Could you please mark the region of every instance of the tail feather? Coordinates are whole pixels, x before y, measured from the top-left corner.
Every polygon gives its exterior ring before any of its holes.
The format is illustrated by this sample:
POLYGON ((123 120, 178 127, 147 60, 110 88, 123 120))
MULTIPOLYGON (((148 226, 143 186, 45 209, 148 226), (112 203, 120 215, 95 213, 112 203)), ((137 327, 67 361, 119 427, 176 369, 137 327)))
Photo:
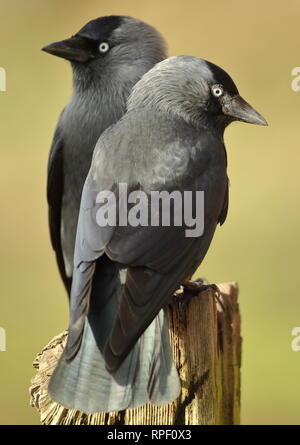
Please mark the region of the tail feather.
POLYGON ((121 366, 113 375, 106 370, 104 359, 95 339, 90 323, 86 319, 83 337, 79 353, 71 362, 66 360, 63 354, 54 372, 49 385, 49 393, 52 399, 69 409, 77 409, 86 413, 118 411, 138 406, 150 402, 157 405, 166 404, 177 398, 180 392, 180 384, 176 368, 173 362, 168 336, 167 318, 162 310, 136 344, 121 366))
POLYGON ((169 339, 167 315, 162 309, 140 338, 117 371, 111 374, 107 371, 103 355, 104 348, 115 320, 122 291, 119 270, 117 265, 106 259, 96 266, 88 316, 85 317, 83 334, 79 350, 75 357, 71 360, 63 353, 49 383, 49 393, 52 399, 69 409, 77 409, 85 413, 118 411, 138 406, 150 402, 157 405, 166 404, 177 398, 180 392, 180 384, 176 368, 173 362, 169 339))

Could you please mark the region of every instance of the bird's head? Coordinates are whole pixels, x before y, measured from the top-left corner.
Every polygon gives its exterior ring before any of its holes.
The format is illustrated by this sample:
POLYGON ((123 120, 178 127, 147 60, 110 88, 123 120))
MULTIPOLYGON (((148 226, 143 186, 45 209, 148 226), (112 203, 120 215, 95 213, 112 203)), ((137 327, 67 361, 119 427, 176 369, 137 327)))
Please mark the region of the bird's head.
POLYGON ((110 76, 123 77, 135 77, 137 80, 156 63, 162 60, 166 57, 166 45, 164 40, 158 31, 151 26, 141 21, 131 17, 125 16, 106 16, 95 19, 89 22, 74 35, 70 38, 52 43, 43 47, 42 50, 53 55, 69 60, 77 77, 84 77, 86 82, 91 78, 97 79, 110 76))
POLYGON ((240 96, 237 87, 231 78, 224 70, 210 62, 191 56, 176 56, 165 60, 158 64, 148 72, 144 76, 135 86, 128 101, 128 109, 149 105, 160 108, 162 110, 179 115, 186 120, 223 129, 231 122, 238 121, 261 125, 267 125, 266 120, 240 96))

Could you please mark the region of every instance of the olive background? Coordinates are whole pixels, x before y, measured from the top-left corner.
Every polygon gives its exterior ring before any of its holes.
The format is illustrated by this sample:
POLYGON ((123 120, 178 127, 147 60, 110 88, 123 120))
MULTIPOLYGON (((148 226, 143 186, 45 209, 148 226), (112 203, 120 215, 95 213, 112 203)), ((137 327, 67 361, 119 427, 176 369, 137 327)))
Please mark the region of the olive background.
POLYGON ((240 305, 242 317, 243 350, 242 359, 242 424, 300 424, 300 352, 291 351, 292 329, 300 324, 299 275, 299 165, 300 161, 299 138, 299 117, 300 93, 291 89, 293 67, 300 66, 299 35, 300 1, 275 2, 268 0, 254 0, 250 2, 233 0, 209 2, 204 1, 120 0, 101 1, 57 0, 0 0, 0 64, 7 72, 7 92, 0 92, 0 203, 1 209, 0 252, 0 326, 5 328, 7 336, 7 352, 0 352, 0 424, 39 424, 39 418, 36 411, 29 406, 28 386, 34 371, 31 364, 36 355, 47 342, 68 325, 67 299, 58 274, 48 235, 45 189, 48 152, 58 116, 71 94, 71 69, 67 62, 39 51, 45 44, 68 37, 77 31, 89 20, 103 15, 116 14, 132 15, 157 27, 169 42, 169 55, 190 54, 215 62, 231 74, 242 95, 269 121, 269 128, 236 123, 228 128, 225 135, 229 165, 228 170, 231 183, 229 213, 226 223, 218 229, 210 249, 197 274, 215 282, 238 280, 240 287, 240 305))

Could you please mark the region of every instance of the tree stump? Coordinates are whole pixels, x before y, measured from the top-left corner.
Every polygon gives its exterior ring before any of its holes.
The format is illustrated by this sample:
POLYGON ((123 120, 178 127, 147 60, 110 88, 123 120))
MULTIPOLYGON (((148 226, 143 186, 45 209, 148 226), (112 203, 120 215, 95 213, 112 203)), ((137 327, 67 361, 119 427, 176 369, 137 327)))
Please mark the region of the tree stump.
POLYGON ((33 364, 37 371, 30 388, 31 406, 39 410, 42 424, 85 425, 85 424, 98 425, 238 425, 240 420, 240 377, 241 355, 240 318, 238 303, 238 288, 236 283, 223 283, 218 285, 221 295, 218 299, 215 290, 208 289, 183 304, 177 303, 169 308, 169 329, 174 359, 181 379, 182 391, 180 397, 173 403, 162 406, 146 405, 120 412, 108 413, 95 413, 87 415, 76 410, 68 410, 50 399, 47 392, 48 381, 63 350, 67 337, 67 330, 51 340, 38 355, 33 364))

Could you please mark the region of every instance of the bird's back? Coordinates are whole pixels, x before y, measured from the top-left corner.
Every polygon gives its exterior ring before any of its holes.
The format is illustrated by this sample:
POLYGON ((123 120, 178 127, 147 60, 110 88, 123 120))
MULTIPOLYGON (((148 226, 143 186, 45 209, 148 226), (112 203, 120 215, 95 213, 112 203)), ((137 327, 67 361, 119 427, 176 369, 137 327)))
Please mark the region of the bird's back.
POLYGON ((74 249, 82 189, 91 164, 94 149, 98 139, 104 130, 117 121, 123 114, 125 110, 125 99, 120 95, 118 103, 110 104, 105 101, 105 96, 100 90, 95 90, 89 94, 81 95, 75 93, 64 111, 58 124, 60 131, 63 149, 63 188, 61 218, 61 239, 65 265, 68 275, 72 276, 74 249))
POLYGON ((222 139, 212 132, 204 127, 185 122, 182 118, 159 112, 153 113, 152 110, 140 109, 126 113, 117 124, 108 129, 101 137, 96 146, 94 158, 90 173, 98 184, 99 189, 107 190, 115 183, 140 184, 146 192, 153 190, 191 187, 193 181, 197 181, 200 188, 199 180, 204 179, 214 173, 218 174, 222 180, 226 177, 226 153, 222 139))

